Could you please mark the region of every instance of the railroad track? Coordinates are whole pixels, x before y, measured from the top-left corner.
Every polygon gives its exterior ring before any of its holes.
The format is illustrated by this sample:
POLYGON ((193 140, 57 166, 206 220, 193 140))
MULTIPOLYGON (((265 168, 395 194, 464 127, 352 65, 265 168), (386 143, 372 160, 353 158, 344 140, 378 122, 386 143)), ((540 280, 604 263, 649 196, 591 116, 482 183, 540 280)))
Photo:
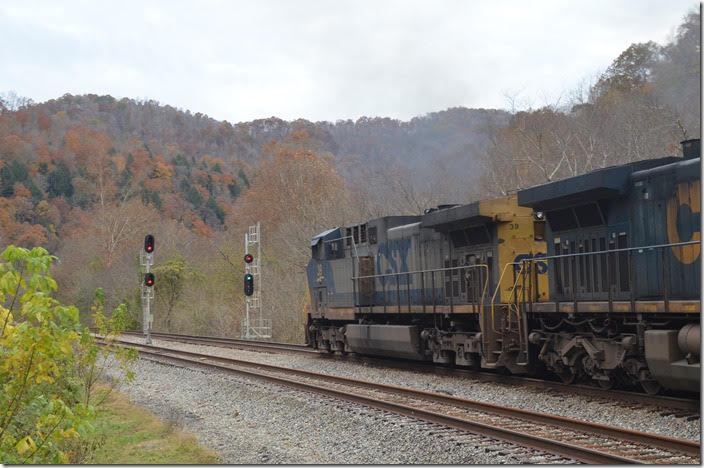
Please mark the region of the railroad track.
POLYGON ((618 401, 622 402, 621 406, 633 408, 648 408, 659 412, 664 416, 671 414, 677 417, 684 417, 691 420, 700 418, 701 403, 699 399, 688 398, 663 395, 649 395, 644 393, 613 389, 605 389, 584 384, 567 384, 560 382, 516 375, 512 375, 442 366, 423 362, 411 362, 400 360, 393 360, 364 356, 358 356, 351 359, 383 367, 391 367, 432 374, 463 377, 501 384, 512 387, 519 386, 526 386, 539 389, 553 395, 560 395, 571 394, 586 397, 588 400, 603 403, 618 401))
MULTIPOLYGON (((321 354, 306 345, 298 344, 267 342, 219 337, 204 336, 177 334, 170 333, 152 332, 151 337, 157 339, 193 344, 215 346, 228 348, 245 349, 260 351, 283 352, 288 352, 315 355, 321 354)), ((123 335, 140 337, 143 336, 143 332, 135 332, 127 331, 122 333, 123 335)))
POLYGON ((305 391, 422 421, 428 424, 471 437, 478 435, 585 463, 613 464, 638 463, 700 464, 700 443, 645 433, 530 411, 463 399, 446 395, 281 367, 246 361, 123 341, 120 345, 136 347, 142 358, 180 366, 194 366, 259 379, 305 391))
MULTIPOLYGON (((572 394, 583 396, 595 401, 604 403, 616 400, 623 402, 623 406, 632 407, 645 407, 659 412, 664 416, 670 414, 692 420, 700 417, 700 400, 696 399, 639 393, 613 389, 609 390, 582 384, 569 384, 534 378, 439 366, 431 363, 365 356, 332 354, 315 350, 305 345, 285 343, 266 342, 219 337, 200 336, 152 332, 152 338, 183 343, 267 352, 288 352, 333 359, 341 359, 354 362, 362 362, 381 367, 392 367, 400 369, 443 375, 460 376, 514 386, 523 385, 541 389, 549 393, 572 394)), ((141 332, 123 332, 124 335, 139 337, 143 336, 141 332)))

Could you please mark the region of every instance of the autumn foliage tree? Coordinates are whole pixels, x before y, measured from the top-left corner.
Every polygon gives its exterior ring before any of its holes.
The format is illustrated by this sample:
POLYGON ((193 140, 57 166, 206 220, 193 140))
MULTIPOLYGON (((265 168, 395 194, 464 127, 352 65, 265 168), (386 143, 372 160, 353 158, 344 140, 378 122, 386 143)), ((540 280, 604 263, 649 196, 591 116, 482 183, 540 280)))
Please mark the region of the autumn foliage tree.
POLYGON ((254 223, 258 221, 267 227, 271 240, 285 252, 286 258, 300 267, 304 267, 305 259, 309 256, 308 241, 312 235, 325 228, 342 223, 345 219, 348 197, 345 184, 333 166, 334 161, 331 155, 322 155, 305 148, 306 138, 302 135, 294 135, 296 145, 285 141, 281 144, 272 144, 267 148, 268 156, 257 168, 256 176, 238 209, 239 218, 254 223))

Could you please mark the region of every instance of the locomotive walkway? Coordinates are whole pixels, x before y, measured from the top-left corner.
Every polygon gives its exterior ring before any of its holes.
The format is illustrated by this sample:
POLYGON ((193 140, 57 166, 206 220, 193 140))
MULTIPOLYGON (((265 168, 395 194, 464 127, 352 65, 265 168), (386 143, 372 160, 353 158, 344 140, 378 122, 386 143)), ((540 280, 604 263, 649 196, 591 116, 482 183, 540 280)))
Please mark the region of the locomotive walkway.
POLYGON ((466 433, 476 434, 570 459, 588 463, 700 463, 700 443, 654 435, 556 416, 469 400, 433 393, 263 364, 123 341, 122 346, 132 346, 138 349, 142 358, 188 367, 199 367, 251 377, 313 393, 405 416, 466 433))

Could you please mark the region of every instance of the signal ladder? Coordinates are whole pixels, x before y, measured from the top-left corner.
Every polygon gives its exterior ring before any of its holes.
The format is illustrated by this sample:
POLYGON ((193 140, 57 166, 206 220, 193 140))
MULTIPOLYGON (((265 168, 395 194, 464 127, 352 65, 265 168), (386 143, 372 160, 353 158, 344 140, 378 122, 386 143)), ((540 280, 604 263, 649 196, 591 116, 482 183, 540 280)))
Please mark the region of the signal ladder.
POLYGON ((242 330, 241 337, 244 339, 264 339, 272 337, 272 333, 271 320, 262 318, 261 289, 261 255, 260 232, 260 224, 259 222, 254 226, 249 226, 248 233, 245 234, 245 254, 250 253, 250 247, 253 251, 256 249, 255 261, 251 263, 245 263, 245 274, 251 274, 254 278, 254 293, 250 296, 246 296, 246 316, 242 323, 242 330))

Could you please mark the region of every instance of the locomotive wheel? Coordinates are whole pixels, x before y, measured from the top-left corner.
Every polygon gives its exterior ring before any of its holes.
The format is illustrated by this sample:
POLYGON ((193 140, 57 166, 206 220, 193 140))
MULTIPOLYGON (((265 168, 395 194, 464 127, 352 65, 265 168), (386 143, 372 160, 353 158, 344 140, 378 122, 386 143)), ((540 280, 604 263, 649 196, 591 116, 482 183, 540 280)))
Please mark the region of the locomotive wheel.
POLYGON ((597 380, 598 383, 601 388, 606 389, 610 389, 614 388, 615 384, 614 380, 611 378, 607 379, 609 380, 597 380))
POLYGON ((318 344, 318 350, 323 351, 325 351, 329 353, 333 353, 334 352, 331 348, 330 343, 330 341, 322 339, 322 335, 319 335, 318 344))
POLYGON ((569 367, 565 367, 562 371, 561 373, 557 374, 559 376, 563 383, 568 384, 572 384, 576 381, 577 373, 574 369, 569 367))
POLYGON ((649 380, 645 381, 640 381, 641 386, 646 393, 650 395, 655 395, 662 390, 662 385, 658 382, 654 380, 649 380))
POLYGON ((584 360, 587 353, 581 352, 573 359, 573 366, 563 366, 562 371, 558 374, 562 380, 566 384, 570 384, 574 383, 577 379, 584 375, 583 359, 584 360))

